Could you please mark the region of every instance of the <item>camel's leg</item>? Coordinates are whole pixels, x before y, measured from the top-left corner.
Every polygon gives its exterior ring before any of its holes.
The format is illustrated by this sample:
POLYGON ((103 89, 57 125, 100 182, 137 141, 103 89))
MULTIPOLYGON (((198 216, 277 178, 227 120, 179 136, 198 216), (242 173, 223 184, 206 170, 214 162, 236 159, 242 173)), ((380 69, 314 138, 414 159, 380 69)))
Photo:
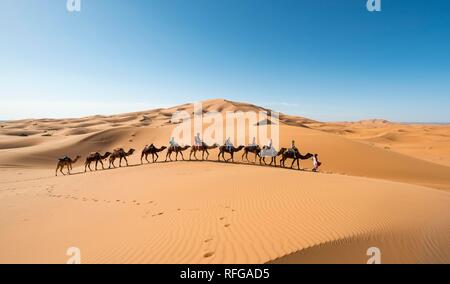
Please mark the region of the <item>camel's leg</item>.
POLYGON ((167 158, 171 159, 169 160, 172 161, 171 158, 171 152, 168 151, 166 155, 166 157, 165 161, 167 162, 167 158))
POLYGON ((95 171, 99 170, 98 169, 98 160, 96 160, 95 165, 95 171))
POLYGON ((100 163, 102 167, 102 170, 104 170, 104 165, 102 161, 103 160, 99 160, 100 163))
POLYGON ((196 155, 197 151, 195 151, 194 153, 194 157, 198 162, 198 159, 196 155))
POLYGON ((207 150, 205 150, 206 154, 207 154, 205 159, 208 160, 209 155, 209 151, 207 150))
POLYGON ((155 162, 157 162, 158 158, 159 160, 159 156, 156 152, 155 154, 156 158, 154 161, 155 162))
POLYGON ((119 159, 119 167, 121 167, 121 163, 123 158, 121 156, 119 159))
POLYGON ((297 159, 297 164, 298 170, 301 170, 299 162, 300 159, 297 159))
POLYGON ((63 171, 63 169, 64 165, 61 165, 60 168, 60 172, 64 175, 65 175, 63 171))
MULTIPOLYGON (((241 158, 242 160, 243 162, 244 160, 244 158, 247 152, 245 150, 241 158)), ((247 160, 248 162, 248 159, 247 160)))
POLYGON ((126 157, 124 157, 125 163, 126 161, 126 165, 128 168, 129 165, 126 157))
POLYGON ((232 153, 230 153, 230 158, 229 158, 225 161, 228 162, 232 159, 232 153))
MULTIPOLYGON (((181 156, 183 161, 184 161, 184 157, 182 152, 180 150, 180 154, 181 156)), ((194 154, 194 156, 195 156, 195 155, 194 154)))
POLYGON ((88 163, 87 161, 85 164, 85 173, 87 171, 87 167, 88 163))
MULTIPOLYGON (((145 156, 145 160, 149 163, 150 163, 148 159, 148 155, 146 152, 145 156)), ((153 153, 152 156, 153 158, 153 153)))
POLYGON ((143 159, 145 154, 144 153, 143 151, 141 154, 141 158, 140 159, 142 165, 143 163, 143 159))
POLYGON ((177 159, 178 155, 178 151, 174 152, 176 153, 175 161, 178 161, 178 157, 177 159))
POLYGON ((55 176, 57 176, 58 170, 60 165, 59 164, 58 162, 55 173, 55 176))
POLYGON ((189 160, 193 160, 191 158, 194 150, 192 148, 189 155, 189 160))
POLYGON ((69 163, 67 166, 68 175, 72 174, 70 172, 71 166, 69 163))
POLYGON ((292 164, 291 165, 291 169, 293 169, 293 166, 295 162, 295 158, 294 157, 292 164))
POLYGON ((91 166, 90 168, 91 162, 89 162, 88 165, 89 170, 92 171, 91 166))

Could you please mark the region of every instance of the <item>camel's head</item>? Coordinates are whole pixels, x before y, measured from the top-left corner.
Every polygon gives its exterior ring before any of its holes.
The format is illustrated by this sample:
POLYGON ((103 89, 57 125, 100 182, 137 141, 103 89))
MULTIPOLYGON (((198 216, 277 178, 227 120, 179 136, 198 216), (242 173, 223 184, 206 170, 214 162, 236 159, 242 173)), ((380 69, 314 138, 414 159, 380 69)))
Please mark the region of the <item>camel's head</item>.
POLYGON ((161 149, 161 151, 167 149, 167 147, 166 146, 162 146, 161 149))
POLYGON ((136 150, 132 148, 128 151, 127 155, 132 155, 135 151, 136 150))
POLYGON ((112 153, 110 152, 106 152, 104 155, 104 159, 108 158, 112 153))
POLYGON ((216 148, 220 146, 218 143, 214 143, 212 146, 216 148))
POLYGON ((243 149, 244 148, 246 147, 244 145, 240 145, 239 148, 238 146, 236 150, 239 151, 243 149))

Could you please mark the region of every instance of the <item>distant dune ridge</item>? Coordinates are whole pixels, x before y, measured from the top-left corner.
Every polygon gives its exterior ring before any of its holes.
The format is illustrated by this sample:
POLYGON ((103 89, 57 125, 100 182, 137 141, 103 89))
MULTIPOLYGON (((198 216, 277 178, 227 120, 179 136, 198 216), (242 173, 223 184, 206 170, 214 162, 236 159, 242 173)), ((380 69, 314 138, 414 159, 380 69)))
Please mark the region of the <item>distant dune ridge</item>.
MULTIPOLYGON (((350 122, 325 123, 306 118, 280 114, 280 145, 287 148, 293 139, 302 153, 318 153, 323 165, 317 174, 310 172, 312 161, 301 161, 302 171, 248 165, 241 161, 242 152, 236 154, 237 164, 216 163, 218 150, 212 150, 208 162, 159 163, 140 166, 140 152, 145 145, 167 146, 174 124, 170 120, 175 111, 195 112, 192 103, 168 108, 116 115, 65 119, 35 119, 0 122, 0 263, 64 263, 67 259, 65 249, 75 245, 81 249, 84 263, 298 263, 366 263, 366 249, 376 245, 382 250, 382 261, 396 263, 450 263, 449 229, 450 217, 450 125, 401 124, 379 119, 350 122), (84 173, 83 161, 89 153, 110 151, 116 147, 133 148, 137 151, 129 160, 131 167, 119 169, 84 173), (64 155, 82 155, 82 161, 75 165, 72 176, 54 177, 55 160, 64 155)), ((214 99, 202 102, 203 112, 271 111, 253 104, 214 99)), ((165 159, 165 150, 160 156, 160 162, 165 159)))

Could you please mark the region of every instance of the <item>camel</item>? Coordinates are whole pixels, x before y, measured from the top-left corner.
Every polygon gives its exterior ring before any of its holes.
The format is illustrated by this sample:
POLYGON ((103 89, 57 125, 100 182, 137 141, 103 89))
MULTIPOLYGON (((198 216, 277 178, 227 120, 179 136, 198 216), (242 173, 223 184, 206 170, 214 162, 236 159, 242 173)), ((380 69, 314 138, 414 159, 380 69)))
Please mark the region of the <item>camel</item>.
POLYGON ((204 154, 206 153, 206 160, 208 160, 209 154, 208 150, 214 149, 220 146, 216 143, 211 146, 209 146, 205 143, 202 143, 202 146, 192 146, 191 149, 189 157, 189 160, 191 160, 192 153, 193 155, 194 153, 194 157, 197 161, 196 152, 198 151, 202 151, 202 160, 205 160, 204 154))
POLYGON ((298 170, 301 170, 299 162, 299 160, 305 160, 309 159, 314 156, 313 154, 309 153, 303 156, 298 150, 293 151, 287 150, 289 151, 285 151, 282 155, 282 158, 280 162, 280 166, 283 167, 285 167, 285 161, 288 159, 293 159, 293 161, 291 165, 291 169, 292 169, 295 162, 297 161, 297 164, 298 170))
POLYGON ((66 156, 63 157, 58 160, 58 161, 55 173, 55 176, 57 176, 58 170, 64 175, 65 175, 62 168, 67 167, 68 172, 69 176, 71 174, 70 172, 72 169, 72 165, 76 163, 81 157, 82 156, 78 156, 74 159, 72 159, 66 156))
POLYGON ((159 156, 158 153, 168 148, 165 146, 163 146, 160 148, 159 149, 152 144, 150 146, 146 145, 142 151, 141 156, 141 164, 143 164, 143 159, 145 155, 145 160, 149 163, 150 163, 148 159, 147 158, 150 153, 152 156, 152 162, 154 163, 158 160, 159 156), (156 160, 155 158, 156 155, 156 160))
POLYGON ((253 162, 256 162, 257 157, 261 151, 261 149, 259 145, 255 145, 257 146, 248 146, 244 147, 244 152, 242 156, 242 160, 244 160, 244 156, 246 160, 249 161, 248 158, 248 153, 254 153, 255 155, 255 161, 253 162))
POLYGON ((97 171, 98 162, 99 163, 100 163, 102 167, 103 170, 104 168, 103 160, 104 160, 109 157, 112 153, 108 152, 107 151, 104 155, 100 155, 102 154, 98 152, 92 152, 94 153, 90 153, 85 162, 85 171, 86 173, 88 167, 91 172, 92 170, 90 166, 92 162, 95 162, 95 171, 97 171))
MULTIPOLYGON (((274 164, 276 168, 276 157, 277 157, 284 154, 285 153, 287 149, 286 148, 282 148, 277 152, 276 156, 271 157, 271 161, 269 165, 269 166, 273 164, 274 164)), ((261 154, 260 157, 260 165, 262 160, 266 166, 267 164, 265 160, 266 157, 261 157, 261 154)))
POLYGON ((110 155, 109 160, 109 168, 111 168, 111 164, 115 169, 115 165, 114 163, 115 159, 119 158, 119 167, 121 167, 121 163, 123 158, 126 162, 127 167, 128 166, 128 162, 127 157, 131 155, 135 152, 135 149, 131 149, 127 152, 122 148, 116 148, 118 149, 114 149, 113 153, 110 155))
POLYGON ((184 159, 184 157, 182 152, 186 150, 192 146, 183 146, 185 147, 178 146, 172 147, 174 146, 170 146, 168 149, 166 156, 166 160, 165 160, 166 162, 168 157, 172 162, 171 155, 174 151, 176 154, 176 161, 178 161, 178 154, 180 153, 182 157, 183 161, 184 159))
POLYGON ((234 153, 237 152, 238 152, 244 148, 245 146, 242 145, 236 148, 233 146, 229 147, 225 145, 221 146, 220 145, 219 150, 218 161, 220 161, 220 156, 222 156, 222 159, 226 162, 228 162, 230 159, 233 163, 234 161, 234 153), (226 160, 224 156, 225 153, 229 153, 231 156, 231 158, 226 160))

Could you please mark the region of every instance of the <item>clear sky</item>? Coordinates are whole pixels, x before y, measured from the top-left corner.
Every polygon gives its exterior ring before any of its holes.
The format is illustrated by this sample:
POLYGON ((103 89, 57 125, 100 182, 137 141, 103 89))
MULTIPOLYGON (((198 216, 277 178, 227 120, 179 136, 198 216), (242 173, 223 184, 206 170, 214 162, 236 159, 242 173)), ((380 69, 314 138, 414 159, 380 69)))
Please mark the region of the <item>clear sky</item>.
POLYGON ((382 0, 382 12, 371 13, 366 10, 366 0, 331 1, 327 0, 129 0, 81 0, 81 12, 69 13, 66 9, 66 0, 0 0, 0 119, 51 117, 73 117, 92 114, 111 114, 152 108, 221 97, 232 100, 250 102, 284 112, 325 121, 377 118, 408 122, 450 122, 450 1, 436 0, 407 1, 382 0))

